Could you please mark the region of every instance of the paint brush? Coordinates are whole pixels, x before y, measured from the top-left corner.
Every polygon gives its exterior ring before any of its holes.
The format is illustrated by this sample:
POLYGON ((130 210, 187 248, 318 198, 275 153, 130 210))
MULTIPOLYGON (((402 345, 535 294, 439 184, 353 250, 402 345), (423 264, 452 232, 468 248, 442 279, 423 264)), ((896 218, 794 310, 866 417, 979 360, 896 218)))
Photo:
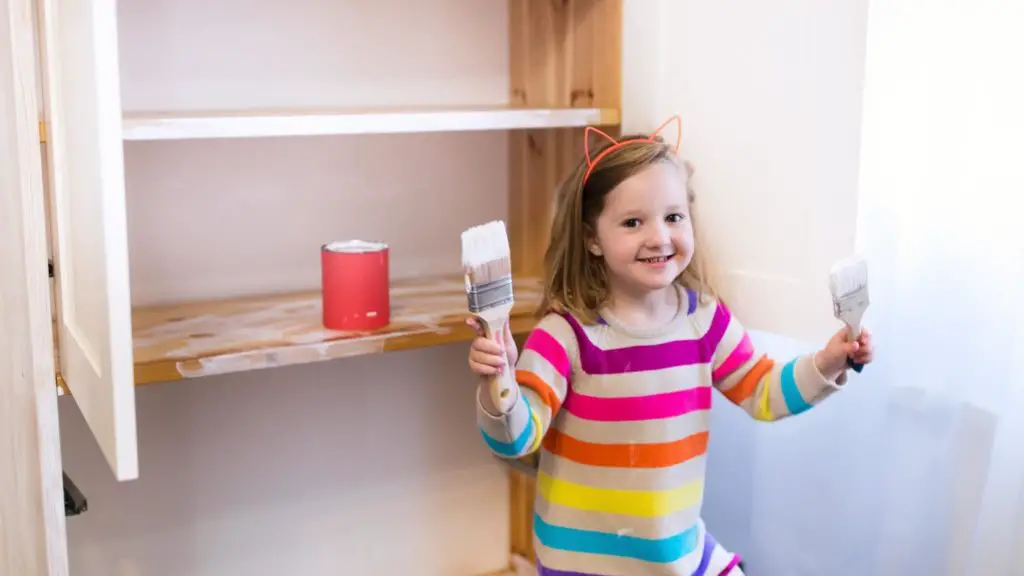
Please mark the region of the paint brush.
MULTIPOLYGON (((830 289, 832 297, 834 315, 849 327, 851 339, 855 339, 859 337, 864 314, 870 303, 868 288, 868 272, 866 260, 860 256, 851 256, 835 263, 830 271, 830 289)), ((847 358, 847 364, 859 374, 863 368, 863 364, 854 362, 851 358, 847 358)))
MULTIPOLYGON (((469 228, 462 233, 462 262, 464 270, 469 311, 481 325, 487 338, 495 339, 504 334, 514 302, 510 257, 510 246, 504 221, 492 221, 485 224, 469 228)), ((514 367, 508 365, 505 356, 506 366, 499 374, 491 377, 489 389, 495 407, 503 414, 509 412, 517 397, 516 391, 517 385, 513 376, 514 367)))

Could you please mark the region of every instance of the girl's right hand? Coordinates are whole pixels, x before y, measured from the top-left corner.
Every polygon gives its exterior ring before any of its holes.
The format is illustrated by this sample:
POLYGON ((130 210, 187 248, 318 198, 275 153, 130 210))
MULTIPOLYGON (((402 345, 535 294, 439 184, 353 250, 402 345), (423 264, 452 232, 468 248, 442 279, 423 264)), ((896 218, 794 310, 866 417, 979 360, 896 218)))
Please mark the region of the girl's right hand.
POLYGON ((472 372, 482 377, 493 376, 500 373, 506 368, 505 359, 507 358, 509 365, 514 367, 517 360, 518 351, 509 326, 506 322, 504 332, 495 335, 495 339, 485 338, 483 327, 473 318, 468 318, 466 323, 476 331, 477 337, 471 342, 469 357, 469 365, 472 372))

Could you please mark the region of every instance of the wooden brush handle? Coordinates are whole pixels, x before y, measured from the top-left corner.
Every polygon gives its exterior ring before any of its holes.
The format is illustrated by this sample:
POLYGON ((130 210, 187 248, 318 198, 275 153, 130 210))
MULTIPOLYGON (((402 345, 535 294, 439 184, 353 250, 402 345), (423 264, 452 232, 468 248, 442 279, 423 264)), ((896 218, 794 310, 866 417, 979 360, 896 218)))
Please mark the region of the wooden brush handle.
MULTIPOLYGON (((517 398, 518 386, 514 377, 515 367, 508 364, 508 358, 506 352, 506 343, 502 342, 502 355, 505 360, 505 368, 501 373, 490 378, 489 389, 492 401, 501 414, 506 414, 510 412, 517 398)), ((483 325, 486 337, 493 340, 497 341, 499 335, 503 334, 508 319, 493 320, 489 322, 482 318, 480 320, 483 325)))
MULTIPOLYGON (((856 318, 851 321, 849 325, 851 330, 850 338, 854 340, 859 337, 860 332, 861 316, 858 315, 856 318)), ((847 366, 859 374, 863 371, 864 364, 855 362, 852 357, 847 357, 846 362, 847 366)))

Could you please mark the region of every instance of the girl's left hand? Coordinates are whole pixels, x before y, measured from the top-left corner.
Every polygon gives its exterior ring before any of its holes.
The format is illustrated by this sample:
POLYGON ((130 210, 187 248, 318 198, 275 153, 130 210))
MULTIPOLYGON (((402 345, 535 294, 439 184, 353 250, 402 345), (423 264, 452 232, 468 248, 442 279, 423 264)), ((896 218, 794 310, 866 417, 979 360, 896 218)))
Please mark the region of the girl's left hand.
POLYGON ((870 331, 866 328, 862 328, 859 337, 855 340, 849 340, 849 328, 842 327, 829 341, 824 348, 815 354, 815 364, 821 374, 829 380, 835 380, 843 376, 847 368, 847 357, 851 358, 855 362, 868 365, 873 359, 874 348, 872 343, 870 331))

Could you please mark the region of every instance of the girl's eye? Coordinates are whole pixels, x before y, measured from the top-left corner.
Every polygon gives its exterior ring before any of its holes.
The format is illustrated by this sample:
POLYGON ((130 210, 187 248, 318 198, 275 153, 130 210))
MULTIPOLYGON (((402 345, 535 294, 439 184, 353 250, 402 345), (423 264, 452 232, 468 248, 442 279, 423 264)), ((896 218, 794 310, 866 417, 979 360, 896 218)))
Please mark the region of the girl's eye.
POLYGON ((667 216, 666 220, 671 223, 677 223, 682 221, 686 217, 680 213, 674 213, 667 216))
POLYGON ((631 218, 623 221, 623 226, 629 228, 633 228, 639 226, 640 222, 638 218, 631 218))

